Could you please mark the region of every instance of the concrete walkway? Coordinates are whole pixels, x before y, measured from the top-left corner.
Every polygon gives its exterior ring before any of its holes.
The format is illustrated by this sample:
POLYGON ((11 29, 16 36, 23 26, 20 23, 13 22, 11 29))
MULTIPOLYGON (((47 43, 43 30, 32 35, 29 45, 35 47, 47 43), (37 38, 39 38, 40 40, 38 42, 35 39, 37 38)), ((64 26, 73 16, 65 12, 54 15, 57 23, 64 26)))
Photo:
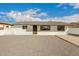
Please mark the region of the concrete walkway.
POLYGON ((78 46, 79 46, 79 36, 69 35, 60 35, 56 36, 58 37, 69 42, 74 44, 78 46))
POLYGON ((41 35, 43 36, 37 35, 22 35, 24 36, 20 35, 15 36, 17 35, 13 36, 15 35, 10 36, 12 35, 7 36, 9 35, 5 36, 0 36, 0 56, 79 56, 79 47, 75 45, 65 41, 55 36, 50 35, 52 36, 48 35, 50 36, 45 35, 47 36, 43 35, 45 36, 41 35))

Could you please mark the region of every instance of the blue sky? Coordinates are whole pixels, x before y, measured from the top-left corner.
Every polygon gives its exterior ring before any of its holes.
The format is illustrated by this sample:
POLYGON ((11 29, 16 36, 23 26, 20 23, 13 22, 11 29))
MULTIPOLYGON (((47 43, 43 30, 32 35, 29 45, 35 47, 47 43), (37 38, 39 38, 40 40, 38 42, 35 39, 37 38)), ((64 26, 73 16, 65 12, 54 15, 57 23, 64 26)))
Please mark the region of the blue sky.
POLYGON ((55 18, 55 17, 59 18, 57 17, 61 18, 67 16, 71 16, 77 14, 78 16, 79 12, 79 5, 77 4, 71 4, 67 3, 63 4, 57 3, 0 3, 0 20, 3 21, 8 21, 12 22, 16 21, 16 18, 13 18, 6 16, 6 13, 10 13, 12 11, 18 12, 22 12, 32 9, 39 9, 41 10, 37 12, 37 14, 42 13, 46 13, 47 15, 48 16, 43 16, 39 17, 39 16, 37 17, 42 19, 43 17, 43 19, 46 18, 44 19, 49 18, 55 18), (3 13, 2 14, 2 12, 3 12, 3 13))

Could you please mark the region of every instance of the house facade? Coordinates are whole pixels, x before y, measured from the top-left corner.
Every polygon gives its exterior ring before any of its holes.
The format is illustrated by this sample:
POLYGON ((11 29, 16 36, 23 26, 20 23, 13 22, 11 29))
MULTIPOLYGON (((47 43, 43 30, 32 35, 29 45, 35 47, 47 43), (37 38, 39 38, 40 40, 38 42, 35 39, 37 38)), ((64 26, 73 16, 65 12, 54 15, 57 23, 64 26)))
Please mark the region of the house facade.
POLYGON ((33 21, 29 22, 16 22, 15 25, 14 23, 12 28, 18 29, 16 31, 20 34, 22 34, 24 31, 24 33, 37 34, 41 34, 39 33, 43 34, 45 33, 46 34, 51 34, 55 32, 65 32, 68 27, 68 23, 62 22, 53 22, 47 21, 49 22, 42 22, 33 21), (19 31, 20 31, 20 32, 19 33, 19 31))
POLYGON ((0 25, 0 35, 35 35, 33 34, 38 35, 60 35, 71 34, 75 34, 79 35, 79 24, 77 23, 69 23, 61 22, 47 21, 49 22, 45 21, 44 22, 36 21, 29 21, 31 22, 28 21, 26 22, 17 22, 13 24, 7 23, 5 23, 1 22, 0 25))
POLYGON ((0 35, 4 35, 9 31, 7 29, 11 28, 12 24, 11 24, 4 22, 0 22, 0 35))
POLYGON ((0 22, 0 31, 4 31, 4 29, 11 28, 12 24, 7 23, 3 22, 0 22))

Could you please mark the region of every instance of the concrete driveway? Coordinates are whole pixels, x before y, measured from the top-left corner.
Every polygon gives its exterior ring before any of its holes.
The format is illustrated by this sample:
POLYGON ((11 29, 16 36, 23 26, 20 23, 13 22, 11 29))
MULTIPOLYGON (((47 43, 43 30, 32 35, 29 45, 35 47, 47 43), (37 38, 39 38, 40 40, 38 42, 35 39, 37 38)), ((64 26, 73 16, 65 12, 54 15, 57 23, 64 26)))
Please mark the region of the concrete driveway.
POLYGON ((18 56, 16 55, 21 56, 66 56, 67 54, 67 56, 71 55, 75 56, 73 55, 79 55, 79 47, 70 43, 67 42, 55 36, 46 36, 32 35, 33 36, 29 35, 31 36, 24 35, 26 36, 0 36, 0 55, 4 56, 2 55, 8 56, 6 55, 11 56, 9 55, 14 56, 18 56))

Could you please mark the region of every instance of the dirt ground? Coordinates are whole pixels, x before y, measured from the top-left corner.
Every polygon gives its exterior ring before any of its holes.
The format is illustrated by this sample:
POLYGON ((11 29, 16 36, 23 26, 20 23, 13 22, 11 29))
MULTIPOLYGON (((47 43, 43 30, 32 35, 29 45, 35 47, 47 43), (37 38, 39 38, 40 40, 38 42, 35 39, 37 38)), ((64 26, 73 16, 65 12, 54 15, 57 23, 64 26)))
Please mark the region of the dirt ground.
POLYGON ((79 47, 70 43, 63 40, 55 36, 45 36, 31 35, 33 36, 29 35, 31 36, 25 35, 23 36, 0 36, 0 55, 3 56, 67 56, 71 55, 76 56, 74 55, 79 55, 79 47))

